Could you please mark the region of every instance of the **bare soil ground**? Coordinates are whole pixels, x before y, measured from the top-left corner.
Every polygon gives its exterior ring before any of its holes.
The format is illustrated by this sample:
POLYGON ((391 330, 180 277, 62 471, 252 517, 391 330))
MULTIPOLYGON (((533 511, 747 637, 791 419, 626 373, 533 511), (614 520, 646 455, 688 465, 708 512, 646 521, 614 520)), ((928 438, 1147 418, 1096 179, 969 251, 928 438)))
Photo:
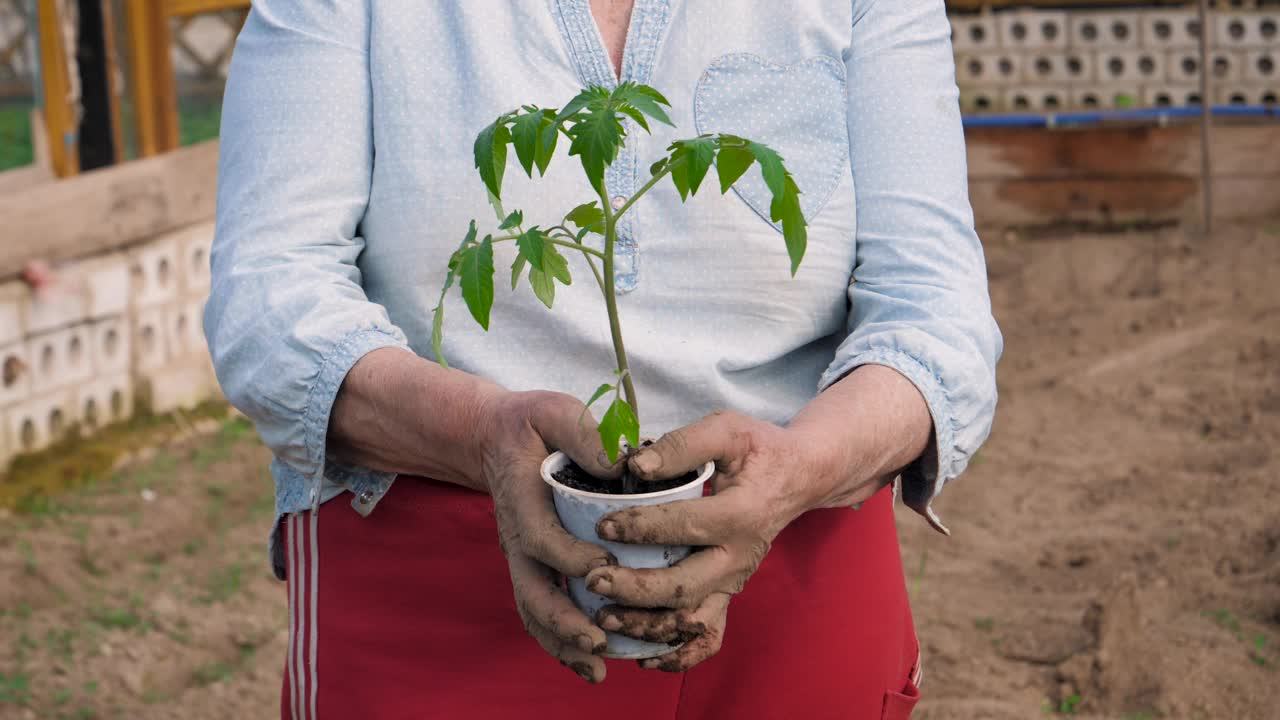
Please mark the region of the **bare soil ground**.
MULTIPOLYGON (((906 510, 900 517, 904 559, 925 655, 925 696, 915 716, 929 720, 1039 717, 1061 713, 1094 718, 1268 719, 1280 716, 1280 459, 1274 449, 1280 439, 1280 228, 1226 227, 1207 243, 1177 232, 1050 239, 988 238, 993 298, 1006 336, 997 427, 971 469, 936 504, 955 535, 943 539, 906 510)), ((276 715, 287 622, 283 589, 266 568, 264 543, 272 512, 265 452, 245 422, 231 419, 201 437, 173 440, 77 490, 0 515, 0 718, 269 718, 276 715)))

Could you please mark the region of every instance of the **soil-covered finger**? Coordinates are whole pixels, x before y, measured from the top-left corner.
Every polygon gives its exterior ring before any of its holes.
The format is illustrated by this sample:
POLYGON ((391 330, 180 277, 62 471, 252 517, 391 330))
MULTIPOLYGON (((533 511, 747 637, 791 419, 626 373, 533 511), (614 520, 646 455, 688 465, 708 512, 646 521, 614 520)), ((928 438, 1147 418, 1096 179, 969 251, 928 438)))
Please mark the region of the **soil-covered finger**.
POLYGON ((687 642, 701 633, 688 632, 688 625, 682 629, 678 611, 666 609, 640 609, 611 605, 603 608, 597 613, 596 620, 603 629, 648 642, 675 644, 687 642))
POLYGON ((570 577, 584 577, 593 569, 616 565, 616 558, 603 547, 574 537, 565 530, 556 513, 549 489, 544 484, 544 491, 534 497, 526 498, 526 502, 514 512, 519 515, 512 520, 519 525, 520 542, 524 553, 561 574, 570 577))
POLYGON ((509 564, 517 608, 527 627, 539 626, 549 631, 567 645, 578 648, 588 654, 604 652, 606 644, 605 633, 577 608, 561 588, 557 579, 548 570, 529 558, 518 556, 510 559, 509 564))
POLYGON ((719 544, 742 533, 744 518, 751 516, 743 494, 738 492, 725 492, 719 494, 649 506, 629 508, 611 513, 601 518, 596 527, 597 534, 604 540, 636 544, 661 544, 706 546, 719 544))
POLYGON ((619 605, 637 608, 698 608, 713 591, 737 592, 745 581, 745 568, 737 568, 733 557, 725 548, 713 547, 698 551, 670 568, 646 569, 607 567, 592 570, 586 577, 587 586, 591 591, 614 600, 619 605))
POLYGON ((598 431, 598 424, 590 410, 574 397, 560 393, 544 393, 539 395, 531 414, 531 419, 535 429, 548 446, 562 451, 583 469, 596 477, 613 479, 621 475, 626 465, 624 458, 620 456, 614 463, 609 462, 598 431))
POLYGON ((640 661, 640 666, 645 669, 654 669, 666 672, 683 672, 716 655, 722 646, 727 618, 727 611, 730 595, 718 593, 711 596, 698 608, 692 611, 683 611, 676 614, 679 631, 689 637, 688 641, 672 652, 658 657, 640 661))
POLYGON ((581 650, 566 642, 547 627, 534 623, 527 627, 528 632, 548 654, 555 658, 564 666, 589 683, 596 684, 604 681, 606 674, 605 663, 601 658, 581 650))

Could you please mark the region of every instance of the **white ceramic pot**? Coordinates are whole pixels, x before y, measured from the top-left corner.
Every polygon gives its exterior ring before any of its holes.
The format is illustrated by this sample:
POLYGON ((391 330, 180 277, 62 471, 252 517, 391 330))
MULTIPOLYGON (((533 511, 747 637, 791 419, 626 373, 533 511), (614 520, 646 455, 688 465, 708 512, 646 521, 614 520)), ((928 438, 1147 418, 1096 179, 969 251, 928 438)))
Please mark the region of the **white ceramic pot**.
MULTIPOLYGON (((621 566, 635 568, 662 568, 671 566, 688 556, 692 549, 688 546, 640 545, 604 541, 595 532, 596 523, 604 516, 615 511, 633 507, 658 505, 669 502, 700 497, 706 482, 714 472, 714 462, 707 462, 695 480, 681 486, 658 492, 628 495, 613 495, 583 491, 565 486, 555 480, 553 474, 572 462, 563 452, 556 452, 544 460, 541 466, 541 477, 552 487, 556 510, 563 525, 569 533, 578 538, 605 547, 615 556, 621 566)), ((674 650, 677 646, 642 641, 608 631, 608 647, 603 656, 611 658, 641 659, 659 656, 674 650)), ((584 578, 570 578, 568 582, 571 596, 577 605, 592 619, 601 607, 612 604, 611 600, 587 590, 584 578)))

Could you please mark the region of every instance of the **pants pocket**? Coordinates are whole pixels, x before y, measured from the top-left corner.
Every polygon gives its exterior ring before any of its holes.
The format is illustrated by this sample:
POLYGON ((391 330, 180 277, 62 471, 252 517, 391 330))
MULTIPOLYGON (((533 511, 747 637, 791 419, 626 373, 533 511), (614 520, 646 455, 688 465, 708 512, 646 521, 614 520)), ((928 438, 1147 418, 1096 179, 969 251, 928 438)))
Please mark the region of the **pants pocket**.
POLYGON ((899 692, 887 692, 885 696, 881 720, 908 720, 914 707, 920 698, 920 693, 914 682, 908 681, 906 686, 899 692))

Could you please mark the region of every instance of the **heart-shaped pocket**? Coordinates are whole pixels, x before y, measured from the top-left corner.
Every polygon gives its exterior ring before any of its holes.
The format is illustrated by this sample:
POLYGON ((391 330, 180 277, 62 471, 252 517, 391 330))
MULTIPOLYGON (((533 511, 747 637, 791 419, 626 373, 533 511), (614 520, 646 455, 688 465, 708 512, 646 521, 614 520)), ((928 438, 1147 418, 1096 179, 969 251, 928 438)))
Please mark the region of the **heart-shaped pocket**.
MULTIPOLYGON (((800 198, 802 213, 811 222, 830 199, 849 160, 844 64, 830 57, 817 56, 783 67, 751 53, 736 53, 718 57, 703 73, 696 88, 694 114, 698 133, 729 133, 763 143, 780 153, 802 193, 800 198)), ((769 222, 771 195, 758 171, 753 168, 734 185, 735 192, 760 216, 769 222)))

